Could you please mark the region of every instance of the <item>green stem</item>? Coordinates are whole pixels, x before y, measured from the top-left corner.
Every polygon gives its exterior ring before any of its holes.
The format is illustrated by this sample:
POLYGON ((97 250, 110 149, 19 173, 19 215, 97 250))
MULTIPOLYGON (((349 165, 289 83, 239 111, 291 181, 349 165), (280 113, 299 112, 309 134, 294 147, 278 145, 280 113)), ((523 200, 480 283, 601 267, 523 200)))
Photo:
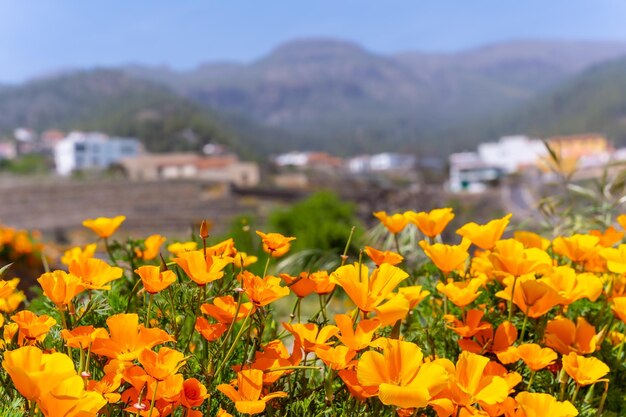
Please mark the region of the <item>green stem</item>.
POLYGON ((148 304, 146 312, 145 323, 145 327, 148 328, 150 327, 150 313, 152 302, 152 294, 149 293, 148 296, 148 304))
POLYGON ((571 403, 574 404, 578 395, 580 389, 580 385, 578 384, 577 384, 572 397, 571 399, 571 403))
POLYGON ((518 278, 516 275, 514 278, 511 295, 510 299, 508 302, 508 321, 511 322, 513 313, 513 302, 516 285, 516 283, 518 278))
POLYGON ((531 371, 530 377, 528 383, 526 390, 526 391, 530 392, 531 387, 536 373, 536 371, 531 371))
POLYGON ((156 395, 159 382, 157 379, 156 382, 152 398, 149 412, 148 417, 152 417, 152 414, 154 407, 156 399, 156 395))
POLYGON ((263 277, 262 275, 263 279, 266 275, 267 277, 267 273, 271 259, 271 254, 268 254, 268 257, 264 268, 263 277))
POLYGON ((607 397, 609 385, 609 381, 605 381, 605 388, 601 398, 600 403, 598 407, 597 416, 601 417, 603 413, 604 405, 607 397))
POLYGON ((525 315, 522 327, 522 329, 520 337, 520 342, 523 342, 528 317, 529 316, 525 315))
POLYGON ((228 360, 232 354, 237 344, 237 342, 241 337, 248 323, 252 309, 250 309, 243 322, 240 329, 235 338, 235 339, 226 355, 219 365, 214 375, 219 375, 219 373, 226 364, 228 360))

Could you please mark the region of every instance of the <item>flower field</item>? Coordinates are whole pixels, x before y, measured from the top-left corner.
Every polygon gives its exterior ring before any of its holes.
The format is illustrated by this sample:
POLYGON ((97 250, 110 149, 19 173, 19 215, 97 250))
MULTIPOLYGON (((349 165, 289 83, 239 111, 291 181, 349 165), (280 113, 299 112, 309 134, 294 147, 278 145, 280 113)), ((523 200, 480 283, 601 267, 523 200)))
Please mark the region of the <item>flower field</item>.
MULTIPOLYGON (((521 417, 618 416, 626 410, 625 324, 626 320, 626 215, 619 216, 609 227, 547 239, 533 232, 509 229, 510 214, 484 224, 468 223, 450 231, 453 209, 443 208, 427 212, 375 213, 387 238, 363 243, 361 252, 350 251, 352 236, 346 236, 346 251, 336 254, 334 266, 327 270, 305 268, 289 274, 281 260, 292 255, 291 243, 299 237, 256 231, 257 254, 240 252, 233 238, 214 242, 204 221, 191 241, 175 242, 157 234, 138 240, 117 241, 115 237, 125 217, 88 219, 82 224, 93 232, 93 244, 70 249, 49 264, 65 266, 42 274, 37 280, 39 295, 27 301, 17 278, 0 280, 0 416, 224 416, 247 415, 288 416, 491 416, 521 417)), ((32 234, 5 229, 0 233, 3 257, 9 262, 42 250, 32 234)))

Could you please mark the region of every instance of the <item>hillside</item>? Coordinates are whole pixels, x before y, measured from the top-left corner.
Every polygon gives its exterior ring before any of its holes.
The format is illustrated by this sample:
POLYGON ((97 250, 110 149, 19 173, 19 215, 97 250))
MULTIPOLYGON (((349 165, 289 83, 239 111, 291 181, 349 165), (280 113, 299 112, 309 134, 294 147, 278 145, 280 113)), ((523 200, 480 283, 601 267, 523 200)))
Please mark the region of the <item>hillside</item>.
POLYGON ((170 91, 167 87, 147 81, 134 78, 119 71, 109 70, 92 70, 75 72, 36 80, 22 85, 0 89, 0 132, 8 133, 17 126, 25 126, 40 130, 51 128, 101 130, 110 134, 139 137, 149 149, 154 151, 196 149, 211 141, 239 147, 234 135, 227 132, 216 116, 206 109, 170 91))
POLYGON ((539 95, 517 109, 492 120, 484 119, 447 131, 444 135, 456 140, 472 143, 481 137, 497 137, 504 134, 517 133, 525 133, 542 136, 588 132, 599 132, 605 134, 618 146, 626 146, 626 57, 596 65, 555 88, 539 95))
POLYGON ((416 53, 411 52, 386 56, 370 52, 353 43, 324 39, 294 41, 278 47, 270 54, 249 64, 225 63, 209 63, 189 72, 177 72, 169 69, 136 66, 123 69, 131 74, 166 84, 183 95, 220 111, 251 119, 256 123, 288 132, 290 140, 284 146, 293 148, 304 147, 358 151, 395 148, 402 150, 437 150, 440 145, 433 138, 443 129, 491 116, 517 107, 543 92, 550 89, 596 63, 626 54, 626 44, 606 42, 521 41, 498 44, 452 54, 416 53))

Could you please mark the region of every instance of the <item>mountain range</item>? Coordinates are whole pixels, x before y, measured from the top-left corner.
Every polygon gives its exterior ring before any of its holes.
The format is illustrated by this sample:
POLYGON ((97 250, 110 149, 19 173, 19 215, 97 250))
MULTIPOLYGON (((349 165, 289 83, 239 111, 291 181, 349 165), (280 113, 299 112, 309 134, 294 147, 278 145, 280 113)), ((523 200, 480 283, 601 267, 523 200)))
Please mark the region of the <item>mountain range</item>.
POLYGON ((307 39, 293 41, 278 47, 270 54, 250 63, 217 62, 204 64, 191 71, 176 71, 169 68, 128 65, 115 68, 72 71, 31 81, 17 86, 0 86, 0 131, 8 131, 16 126, 102 129, 110 133, 140 136, 152 150, 184 149, 211 141, 228 143, 236 148, 260 154, 295 149, 323 149, 339 154, 391 150, 438 154, 470 147, 479 142, 497 139, 497 135, 515 133, 574 133, 591 130, 609 134, 618 143, 626 143, 625 115, 621 113, 626 104, 626 60, 626 43, 614 42, 526 41, 508 42, 447 54, 407 52, 390 55, 376 54, 350 42, 325 39, 307 39))

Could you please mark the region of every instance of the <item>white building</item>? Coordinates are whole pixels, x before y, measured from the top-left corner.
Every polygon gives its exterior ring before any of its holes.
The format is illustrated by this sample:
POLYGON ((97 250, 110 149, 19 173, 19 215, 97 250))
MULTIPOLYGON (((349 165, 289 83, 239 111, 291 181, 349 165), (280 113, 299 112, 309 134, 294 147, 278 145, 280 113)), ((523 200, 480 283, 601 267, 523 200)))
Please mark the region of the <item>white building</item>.
POLYGON ((481 192, 491 186, 496 185, 502 176, 502 172, 499 167, 492 165, 486 164, 476 152, 462 152, 449 155, 450 172, 448 188, 453 192, 481 192))
POLYGON ((110 137, 106 134, 95 132, 72 132, 66 137, 57 143, 54 149, 54 153, 56 170, 59 175, 68 175, 74 171, 81 170, 104 169, 124 158, 136 156, 140 153, 141 149, 140 143, 137 139, 131 138, 110 137))
POLYGON ((519 135, 517 136, 507 136, 500 138, 498 142, 483 143, 478 146, 478 154, 480 159, 485 165, 497 167, 507 174, 515 173, 526 167, 536 166, 537 162, 547 155, 547 150, 543 142, 538 139, 533 139, 526 136, 519 135))
POLYGON ((416 165, 416 157, 412 155, 393 153, 378 153, 380 154, 368 155, 361 155, 349 159, 347 163, 349 171, 356 174, 374 172, 409 172, 414 170, 416 165))

